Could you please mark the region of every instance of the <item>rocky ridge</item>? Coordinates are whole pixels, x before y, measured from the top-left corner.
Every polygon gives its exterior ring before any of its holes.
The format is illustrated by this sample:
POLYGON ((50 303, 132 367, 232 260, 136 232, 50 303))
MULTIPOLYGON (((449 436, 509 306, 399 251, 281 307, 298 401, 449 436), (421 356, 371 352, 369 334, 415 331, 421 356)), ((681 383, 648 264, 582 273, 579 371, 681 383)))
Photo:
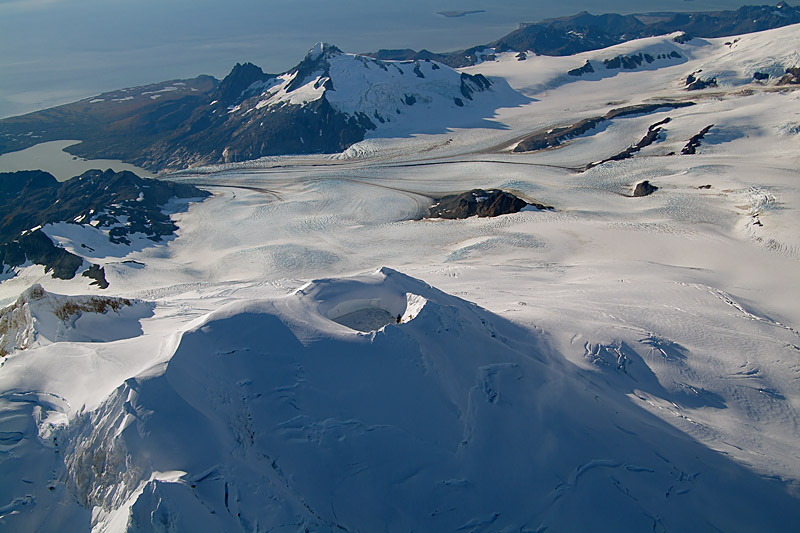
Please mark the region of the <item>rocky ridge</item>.
POLYGON ((626 15, 614 14, 593 15, 585 11, 572 16, 548 19, 533 23, 522 23, 517 30, 493 42, 463 50, 439 54, 435 54, 425 50, 380 50, 369 55, 382 59, 432 59, 456 67, 475 65, 499 52, 530 52, 540 55, 565 56, 603 48, 641 38, 683 32, 682 43, 694 37, 710 38, 744 34, 800 23, 800 9, 781 1, 776 5, 743 6, 736 10, 700 12, 671 12, 643 13, 626 15))
POLYGON ((481 189, 475 189, 458 194, 447 195, 437 199, 429 209, 427 218, 457 219, 464 219, 472 216, 485 217, 493 217, 507 214, 516 213, 531 205, 538 209, 552 210, 554 208, 538 203, 530 203, 508 192, 496 189, 485 190, 481 189))
POLYGON ((26 171, 0 174, 0 271, 5 277, 14 275, 17 269, 29 263, 43 265, 55 278, 71 279, 80 271, 101 288, 108 287, 100 265, 86 264, 83 258, 60 247, 43 230, 44 226, 61 222, 93 228, 105 234, 111 244, 130 245, 133 236, 140 236, 156 244, 178 228, 162 208, 173 198, 205 198, 210 194, 189 185, 150 179, 143 179, 130 172, 121 172, 90 170, 81 175, 61 183, 48 173, 40 171, 26 171))
POLYGON ((519 142, 514 148, 513 152, 529 152, 556 147, 574 138, 591 132, 601 123, 623 117, 632 115, 653 113, 661 110, 682 108, 696 105, 692 102, 662 102, 664 103, 640 104, 613 109, 601 116, 586 118, 572 124, 553 128, 530 135, 519 142))
POLYGON ((195 166, 246 161, 266 156, 288 154, 337 153, 362 140, 369 131, 400 121, 411 109, 428 108, 437 112, 469 107, 478 94, 492 91, 492 82, 480 75, 461 74, 448 67, 429 60, 391 62, 345 53, 333 45, 318 43, 294 69, 279 75, 267 74, 251 63, 237 64, 222 82, 206 77, 120 91, 20 117, 0 120, 0 153, 23 149, 43 141, 61 139, 81 139, 82 143, 69 147, 68 152, 87 158, 111 158, 126 161, 155 172, 178 170, 195 166))

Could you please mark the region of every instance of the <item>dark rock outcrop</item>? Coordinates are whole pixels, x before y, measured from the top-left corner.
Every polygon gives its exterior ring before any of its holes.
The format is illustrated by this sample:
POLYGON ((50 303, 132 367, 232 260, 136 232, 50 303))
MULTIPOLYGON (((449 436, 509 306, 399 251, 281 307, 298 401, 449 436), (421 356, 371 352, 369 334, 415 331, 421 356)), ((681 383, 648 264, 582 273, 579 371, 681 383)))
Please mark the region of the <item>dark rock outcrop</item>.
POLYGON ((682 59, 683 57, 678 52, 673 50, 669 54, 664 53, 654 56, 647 53, 641 53, 630 55, 619 55, 613 58, 602 60, 606 69, 621 69, 634 70, 640 67, 644 64, 651 64, 657 60, 674 59, 682 59))
POLYGON ((597 125, 606 120, 604 117, 594 117, 592 118, 583 119, 578 122, 568 126, 553 128, 544 132, 532 135, 520 141, 513 151, 516 152, 527 152, 540 150, 557 146, 568 140, 583 134, 595 128, 597 125))
POLYGON ((679 44, 684 44, 692 40, 693 38, 692 36, 684 32, 673 38, 673 41, 679 44))
POLYGON ((688 142, 681 151, 681 155, 691 155, 695 154, 697 149, 700 145, 700 142, 703 138, 713 126, 713 124, 704 128, 697 134, 691 137, 688 142))
POLYGON ((91 267, 82 273, 82 276, 89 278, 93 280, 89 285, 96 285, 101 289, 105 289, 109 287, 109 284, 105 277, 105 273, 104 268, 98 265, 94 264, 91 267))
POLYGON ((43 265, 47 273, 52 273, 53 278, 64 279, 72 279, 83 264, 83 259, 55 245, 49 237, 39 229, 32 231, 25 232, 15 239, 0 245, 0 270, 7 272, 12 269, 23 265, 28 261, 34 264, 43 265))
POLYGON ((579 77, 585 74, 596 72, 588 59, 583 66, 578 68, 573 69, 568 71, 567 74, 571 76, 579 77))
POLYGON ((250 63, 241 64, 237 63, 229 74, 221 82, 214 93, 212 99, 227 106, 231 106, 237 104, 249 96, 252 96, 250 89, 255 86, 262 84, 275 77, 274 75, 266 74, 258 67, 250 63))
POLYGON ((778 85, 795 85, 800 84, 800 67, 791 67, 786 69, 786 72, 782 78, 778 81, 778 85))
POLYGON ((540 150, 557 146, 568 140, 589 132, 603 122, 630 115, 654 113, 659 110, 681 108, 694 105, 694 102, 666 102, 651 104, 642 104, 613 109, 602 116, 583 119, 576 123, 570 125, 553 128, 543 132, 536 133, 520 141, 513 151, 519 153, 540 150))
POLYGON ((430 209, 426 218, 463 219, 473 216, 491 217, 518 212, 528 205, 533 205, 540 209, 552 209, 552 207, 537 203, 531 204, 510 193, 501 190, 493 189, 487 190, 476 189, 462 193, 445 196, 436 200, 435 204, 430 209))
POLYGON ((647 196, 653 193, 659 188, 651 184, 648 180, 644 180, 636 185, 633 192, 632 197, 642 197, 647 196))
POLYGON ((636 54, 631 56, 620 55, 613 58, 604 60, 603 62, 606 69, 627 69, 632 70, 642 65, 643 59, 642 54, 636 54))
POLYGON ((190 185, 151 179, 140 178, 131 172, 122 172, 91 170, 79 176, 60 183, 49 174, 40 171, 9 173, 0 173, 0 191, 7 192, 0 195, 0 241, 12 238, 31 228, 51 223, 64 222, 87 223, 95 220, 99 228, 114 227, 111 237, 112 242, 127 243, 126 236, 132 233, 142 233, 155 242, 172 233, 178 228, 160 208, 171 198, 206 198, 208 193, 190 185))
POLYGON ((612 161, 618 161, 630 158, 642 149, 654 143, 659 137, 662 131, 662 126, 670 122, 671 118, 668 117, 648 127, 648 131, 642 139, 635 144, 630 146, 625 150, 606 159, 588 164, 586 168, 587 170, 595 166, 612 161))
POLYGON ((687 78, 685 84, 687 90, 692 91, 697 90, 701 90, 710 87, 717 87, 717 82, 716 78, 704 79, 696 77, 694 74, 690 74, 687 78))
MULTIPOLYGON (((40 171, 27 171, 12 173, 0 173, 0 271, 7 272, 28 262, 42 265, 57 278, 72 279, 84 264, 83 259, 56 245, 40 228, 46 224, 64 222, 78 224, 90 224, 99 229, 108 229, 110 242, 130 245, 130 234, 142 234, 155 243, 174 233, 178 226, 160 208, 172 198, 204 198, 210 194, 190 185, 141 178, 130 172, 120 172, 92 170, 60 184, 51 174, 40 171)), ((93 279, 100 288, 107 288, 103 268, 93 264, 85 275, 93 279)))

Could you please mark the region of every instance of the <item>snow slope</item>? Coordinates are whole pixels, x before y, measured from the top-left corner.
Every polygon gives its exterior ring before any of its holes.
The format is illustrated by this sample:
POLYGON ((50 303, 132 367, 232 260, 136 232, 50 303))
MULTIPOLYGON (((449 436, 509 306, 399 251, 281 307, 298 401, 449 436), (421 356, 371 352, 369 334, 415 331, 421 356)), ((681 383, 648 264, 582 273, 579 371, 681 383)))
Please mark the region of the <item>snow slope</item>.
MULTIPOLYGON (((574 57, 487 61, 475 68, 528 95, 529 103, 493 111, 491 123, 436 133, 369 138, 342 156, 278 157, 181 173, 173 179, 203 185, 215 196, 173 216, 179 228, 176 239, 105 262, 110 295, 152 301, 155 314, 135 319, 141 335, 107 342, 61 341, 10 355, 0 368, 0 436, 2 441, 0 525, 14 530, 141 531, 164 530, 431 530, 495 531, 656 530, 788 531, 798 520, 800 476, 800 234, 799 229, 800 95, 795 87, 748 80, 753 68, 790 66, 800 30, 789 27, 759 34, 678 44, 667 38, 648 39, 574 57), (436 197, 475 188, 500 188, 556 208, 485 219, 419 220, 436 197), (556 148, 521 154, 509 150, 528 135, 634 104, 691 100, 696 105, 613 118, 556 148), (571 68, 660 46, 676 48, 684 58, 588 78, 565 75, 571 68), (629 158, 586 168, 635 144, 659 121, 658 139, 629 158), (718 87, 687 92, 687 75, 716 68, 718 87), (633 187, 645 179, 660 188, 651 196, 632 198, 633 187), (690 139, 711 124, 693 155, 679 155, 690 139)), ((86 285, 51 279, 33 265, 0 284, 0 300, 9 305, 34 282, 55 293, 83 294, 86 285)))
MULTIPOLYGON (((551 351, 544 337, 388 268, 359 278, 318 280, 284 298, 228 304, 183 333, 167 366, 125 382, 98 410, 77 420, 65 448, 66 482, 83 504, 97 508, 92 524, 99 529, 127 522, 128 530, 342 530, 410 529, 433 530, 584 530, 598 523, 615 530, 719 528, 779 528, 800 518, 800 512, 780 482, 761 478, 685 436, 629 401, 624 390, 599 386, 576 377, 570 365, 551 351), (366 306, 383 308, 404 318, 365 335, 331 321, 329 315, 366 306)), ((634 361, 629 371, 637 373, 640 386, 655 387, 643 362, 634 361)))
MULTIPOLYGON (((797 25, 768 31, 732 37, 709 39, 694 38, 680 43, 680 33, 646 38, 627 42, 604 49, 580 53, 572 56, 557 57, 528 55, 526 61, 518 61, 516 52, 496 53, 496 60, 482 63, 463 70, 467 72, 477 71, 491 77, 503 77, 514 88, 529 96, 567 84, 582 81, 596 82, 611 77, 630 78, 629 74, 639 72, 670 71, 677 81, 696 71, 705 79, 717 78, 718 84, 728 87, 745 85, 753 82, 755 72, 761 72, 770 75, 767 84, 773 84, 785 74, 786 69, 800 64, 797 46, 797 25), (606 64, 618 57, 633 57, 650 55, 632 69, 619 66, 609 68, 606 64), (583 67, 588 61, 592 66, 593 72, 570 76, 569 71, 583 67)), ((651 81, 662 81, 661 77, 653 76, 651 81)))

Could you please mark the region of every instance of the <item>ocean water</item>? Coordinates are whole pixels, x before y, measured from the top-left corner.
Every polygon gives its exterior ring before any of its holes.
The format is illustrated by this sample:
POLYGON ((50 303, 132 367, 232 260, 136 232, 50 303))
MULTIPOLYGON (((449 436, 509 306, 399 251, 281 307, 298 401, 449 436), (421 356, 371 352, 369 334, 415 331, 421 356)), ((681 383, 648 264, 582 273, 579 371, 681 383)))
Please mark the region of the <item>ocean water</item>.
POLYGON ((589 0, 563 0, 559 2, 540 0, 407 0, 401 2, 373 0, 305 0, 290 2, 283 0, 127 0, 0 0, 0 117, 16 115, 87 97, 104 91, 202 74, 224 77, 236 62, 252 61, 268 72, 280 73, 294 66, 314 43, 326 40, 349 52, 365 52, 385 48, 407 48, 446 51, 461 49, 495 40, 518 27, 519 23, 572 14, 585 10, 592 13, 713 10, 736 8, 754 1, 740 0, 610 0, 602 3, 589 0), (461 17, 444 17, 438 11, 484 10, 461 17))

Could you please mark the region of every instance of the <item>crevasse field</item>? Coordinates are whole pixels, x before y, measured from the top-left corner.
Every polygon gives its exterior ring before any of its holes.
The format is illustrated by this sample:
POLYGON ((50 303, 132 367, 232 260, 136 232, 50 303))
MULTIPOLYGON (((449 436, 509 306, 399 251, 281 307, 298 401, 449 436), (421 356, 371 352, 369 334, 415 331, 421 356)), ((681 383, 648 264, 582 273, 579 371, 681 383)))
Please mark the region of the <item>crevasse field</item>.
MULTIPOLYGON (((66 248, 102 263, 111 286, 102 294, 131 299, 130 305, 61 322, 53 311, 71 297, 90 293, 85 280, 55 281, 34 265, 0 284, 0 302, 10 305, 36 282, 45 289, 16 313, 14 326, 27 345, 3 358, 0 374, 0 530, 26 531, 792 531, 800 521, 800 94, 795 87, 752 82, 754 71, 778 76, 800 62, 800 32, 791 27, 733 38, 675 42, 669 35, 568 57, 500 55, 463 71, 483 74, 496 83, 464 112, 422 102, 415 112, 384 125, 341 155, 277 157, 221 167, 191 169, 168 177, 207 188, 214 196, 174 215, 179 235, 162 245, 113 246, 96 229, 60 224, 43 229, 66 248), (490 218, 421 219, 436 197, 475 188, 500 188, 553 207, 490 218), (530 153, 511 152, 524 137, 631 104, 686 101, 696 105, 614 118, 556 148, 530 153), (622 55, 667 55, 634 71, 601 69, 577 78, 566 71, 622 55), (627 159, 585 168, 625 150, 666 117, 657 141, 627 159), (701 70, 718 87, 686 92, 686 77, 701 70), (679 155, 689 139, 710 125, 695 155, 679 155), (659 188, 652 196, 632 197, 634 186, 645 179, 659 188)), ((342 88, 356 75, 342 57, 335 64, 342 88)), ((355 110, 371 103, 342 99, 338 105, 355 110)), ((301 97, 314 99, 313 79, 301 97)))

